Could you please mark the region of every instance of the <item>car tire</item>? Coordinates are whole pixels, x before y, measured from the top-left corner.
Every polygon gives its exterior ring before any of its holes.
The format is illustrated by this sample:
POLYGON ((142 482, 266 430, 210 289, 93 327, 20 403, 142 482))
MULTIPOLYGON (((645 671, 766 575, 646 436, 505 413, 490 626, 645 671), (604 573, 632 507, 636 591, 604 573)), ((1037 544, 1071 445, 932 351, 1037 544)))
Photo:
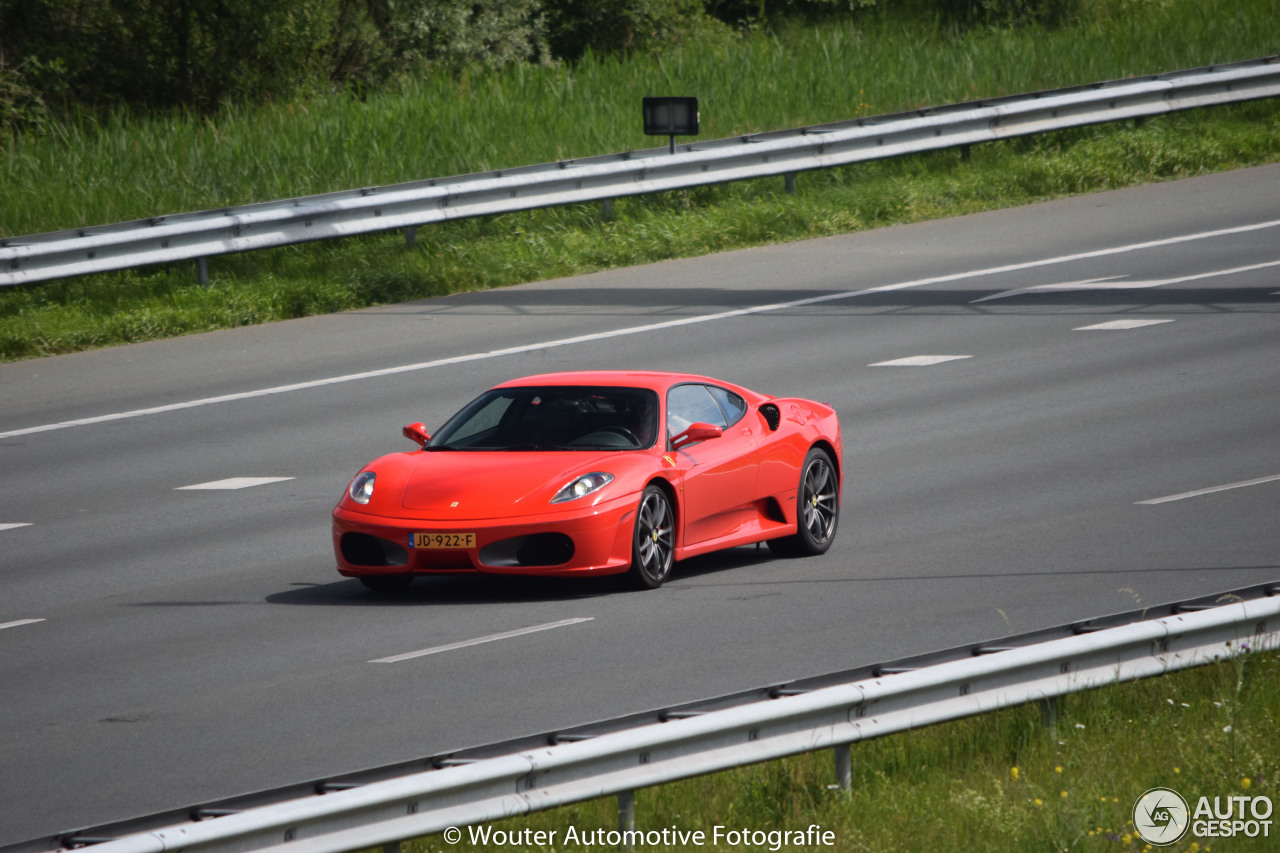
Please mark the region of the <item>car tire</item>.
POLYGON ((786 557, 813 556, 824 553, 830 548, 838 529, 840 494, 839 481, 833 460, 825 450, 816 447, 809 450, 802 468, 797 496, 797 534, 766 542, 773 553, 786 557))
POLYGON ((410 586, 414 579, 411 574, 384 574, 382 575, 367 575, 359 577, 360 582, 368 589, 374 592, 385 594, 402 592, 410 586))
POLYGON ((665 491, 656 485, 649 485, 643 492, 636 511, 632 542, 631 566, 625 577, 628 586, 635 589, 657 589, 669 578, 674 563, 675 517, 671 502, 665 491))

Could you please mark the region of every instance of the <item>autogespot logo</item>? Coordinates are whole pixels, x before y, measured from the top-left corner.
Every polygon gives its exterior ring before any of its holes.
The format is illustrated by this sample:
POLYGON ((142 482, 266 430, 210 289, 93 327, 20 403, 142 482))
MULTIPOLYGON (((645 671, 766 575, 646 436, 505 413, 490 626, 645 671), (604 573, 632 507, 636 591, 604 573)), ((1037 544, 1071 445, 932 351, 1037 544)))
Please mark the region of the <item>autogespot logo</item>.
POLYGON ((1152 788, 1139 797, 1133 808, 1133 825, 1142 839, 1155 846, 1163 846, 1172 844, 1183 838, 1189 827, 1190 811, 1186 800, 1177 792, 1167 788, 1152 788))

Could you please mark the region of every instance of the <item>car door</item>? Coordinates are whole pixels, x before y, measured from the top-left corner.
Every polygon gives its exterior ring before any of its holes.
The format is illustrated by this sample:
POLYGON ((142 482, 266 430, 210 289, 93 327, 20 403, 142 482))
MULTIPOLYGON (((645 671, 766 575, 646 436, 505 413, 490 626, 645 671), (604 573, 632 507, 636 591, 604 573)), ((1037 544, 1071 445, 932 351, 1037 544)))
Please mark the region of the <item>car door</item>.
POLYGON ((720 437, 685 445, 670 453, 682 475, 679 485, 684 546, 688 547, 732 536, 758 517, 754 503, 757 493, 757 440, 745 415, 747 406, 741 397, 723 388, 696 383, 674 386, 668 393, 666 422, 668 447, 672 438, 694 423, 706 423, 723 429, 720 437))

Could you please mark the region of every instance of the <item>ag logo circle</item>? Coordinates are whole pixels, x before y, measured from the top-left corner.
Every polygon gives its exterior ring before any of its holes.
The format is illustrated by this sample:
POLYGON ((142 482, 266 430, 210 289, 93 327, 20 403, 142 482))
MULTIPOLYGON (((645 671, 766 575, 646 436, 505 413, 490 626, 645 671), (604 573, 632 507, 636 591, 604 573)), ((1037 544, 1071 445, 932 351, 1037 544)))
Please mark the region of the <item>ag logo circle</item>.
POLYGON ((1140 796, 1134 805, 1132 818, 1135 829, 1143 840, 1155 846, 1163 846, 1175 843, 1185 835, 1189 826, 1189 806, 1181 795, 1169 788, 1152 788, 1140 796))

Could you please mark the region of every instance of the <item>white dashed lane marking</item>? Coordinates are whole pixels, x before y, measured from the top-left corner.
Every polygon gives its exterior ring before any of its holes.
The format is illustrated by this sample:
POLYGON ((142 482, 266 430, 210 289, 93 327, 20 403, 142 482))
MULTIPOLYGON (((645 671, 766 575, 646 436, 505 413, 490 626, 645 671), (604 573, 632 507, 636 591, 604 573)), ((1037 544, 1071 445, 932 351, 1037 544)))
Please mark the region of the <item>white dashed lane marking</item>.
POLYGON ((235 490, 291 480, 294 477, 239 477, 179 487, 174 490, 235 490))
POLYGON ((1280 474, 1265 477, 1192 491, 1148 500, 1135 502, 1139 505, 1155 505, 1224 491, 1252 486, 1276 481, 1280 481, 1280 474))
POLYGON ((42 618, 32 618, 13 621, 5 623, 0 623, 0 630, 38 623, 46 620, 42 618))
POLYGON ((920 355, 870 364, 869 366, 886 366, 890 367, 903 366, 930 366, 950 361, 971 358, 971 355, 920 355))
POLYGON ((1078 328, 1073 331, 1100 330, 1125 330, 1154 325, 1175 322, 1168 319, 1149 319, 1143 320, 1134 319, 1130 320, 1116 320, 1078 328))
POLYGON ((0 531, 19 528, 33 525, 30 523, 0 523, 0 531))
POLYGON ((583 617, 563 620, 486 636, 478 638, 406 653, 370 661, 372 663, 392 663, 434 654, 516 637, 594 620, 594 617, 583 617))

